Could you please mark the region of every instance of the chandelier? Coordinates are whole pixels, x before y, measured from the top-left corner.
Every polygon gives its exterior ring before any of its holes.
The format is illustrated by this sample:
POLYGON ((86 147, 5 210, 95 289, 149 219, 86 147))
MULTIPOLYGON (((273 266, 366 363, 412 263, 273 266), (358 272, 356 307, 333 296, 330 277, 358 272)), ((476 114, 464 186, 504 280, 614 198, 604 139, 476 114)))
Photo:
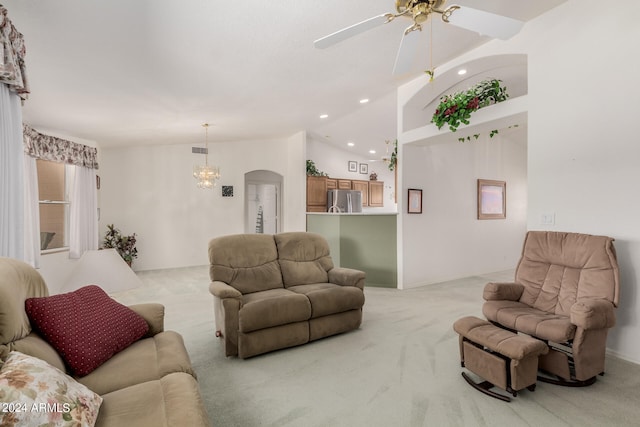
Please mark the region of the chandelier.
POLYGON ((205 129, 205 165, 198 165, 194 166, 193 173, 194 178, 197 180, 197 187, 203 189, 211 189, 216 186, 218 180, 221 176, 219 167, 215 166, 208 166, 208 130, 209 124, 206 123, 202 125, 205 129))

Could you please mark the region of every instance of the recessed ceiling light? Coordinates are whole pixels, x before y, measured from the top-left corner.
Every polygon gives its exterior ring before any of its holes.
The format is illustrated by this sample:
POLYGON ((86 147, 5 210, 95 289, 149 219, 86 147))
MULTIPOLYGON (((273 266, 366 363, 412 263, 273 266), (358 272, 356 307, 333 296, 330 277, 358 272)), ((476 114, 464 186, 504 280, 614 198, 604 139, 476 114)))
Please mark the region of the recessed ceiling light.
POLYGON ((376 154, 376 150, 369 150, 369 153, 372 154, 376 154))
POLYGON ((361 99, 359 102, 362 104, 368 103, 369 101, 369 99, 367 98, 363 98, 365 99, 361 99))
POLYGON ((319 116, 322 120, 323 119, 328 118, 328 114, 323 114, 319 116))
POLYGON ((355 143, 353 142, 348 142, 347 145, 351 147, 355 146, 355 143))
POLYGON ((465 69, 461 69, 458 71, 458 75, 463 75, 467 73, 467 70, 465 69))

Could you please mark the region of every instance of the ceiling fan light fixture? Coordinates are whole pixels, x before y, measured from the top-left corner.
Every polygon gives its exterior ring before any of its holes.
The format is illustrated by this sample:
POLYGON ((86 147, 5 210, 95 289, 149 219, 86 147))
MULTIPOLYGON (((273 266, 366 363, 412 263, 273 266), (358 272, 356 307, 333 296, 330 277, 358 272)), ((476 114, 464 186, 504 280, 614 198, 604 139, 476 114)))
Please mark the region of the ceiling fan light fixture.
POLYGON ((359 101, 360 103, 361 104, 365 104, 369 102, 369 99, 368 98, 364 98, 359 101))
POLYGON ((318 117, 321 119, 325 119, 328 118, 328 114, 322 114, 318 117))
POLYGON ((423 23, 427 21, 429 17, 433 10, 433 5, 430 1, 429 3, 420 3, 415 5, 412 9, 412 15, 414 22, 418 25, 423 23))

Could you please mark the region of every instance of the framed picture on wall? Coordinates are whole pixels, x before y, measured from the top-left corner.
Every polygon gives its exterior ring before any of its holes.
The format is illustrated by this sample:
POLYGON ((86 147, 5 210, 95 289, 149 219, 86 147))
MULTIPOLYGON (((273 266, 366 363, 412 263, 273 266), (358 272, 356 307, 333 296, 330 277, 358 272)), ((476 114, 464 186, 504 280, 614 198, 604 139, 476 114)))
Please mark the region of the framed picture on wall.
POLYGON ((413 214, 422 214, 422 189, 408 189, 408 213, 413 214))
POLYGON ((355 161, 348 161, 348 171, 351 172, 357 172, 358 170, 357 162, 355 161))
POLYGON ((477 217, 479 220, 492 219, 506 219, 506 182, 493 180, 477 179, 477 217))
POLYGON ((368 174, 368 164, 364 163, 360 163, 360 174, 368 174))

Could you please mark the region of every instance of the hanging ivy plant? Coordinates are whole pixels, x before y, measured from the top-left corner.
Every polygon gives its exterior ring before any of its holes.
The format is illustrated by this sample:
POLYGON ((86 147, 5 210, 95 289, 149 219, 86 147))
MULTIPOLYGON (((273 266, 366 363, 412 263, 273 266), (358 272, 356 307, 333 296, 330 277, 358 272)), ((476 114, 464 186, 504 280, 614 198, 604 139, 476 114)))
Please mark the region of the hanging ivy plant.
POLYGON ((440 98, 440 102, 432 118, 432 122, 440 129, 446 124, 448 124, 450 131, 455 132, 461 123, 468 125, 471 114, 481 108, 500 102, 505 101, 509 96, 506 91, 506 88, 501 85, 502 81, 497 79, 491 79, 480 82, 466 91, 444 96, 440 98))
POLYGON ((394 148, 390 156, 388 167, 390 171, 394 171, 396 167, 397 163, 397 138, 394 143, 394 148))

